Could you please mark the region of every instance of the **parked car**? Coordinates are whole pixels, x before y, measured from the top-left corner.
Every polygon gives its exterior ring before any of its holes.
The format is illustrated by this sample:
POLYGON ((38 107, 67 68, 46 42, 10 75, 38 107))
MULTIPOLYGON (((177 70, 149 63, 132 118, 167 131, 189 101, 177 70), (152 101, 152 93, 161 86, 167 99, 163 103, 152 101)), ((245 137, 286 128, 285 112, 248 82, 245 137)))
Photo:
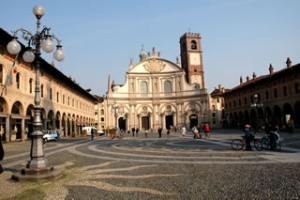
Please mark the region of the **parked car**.
POLYGON ((46 130, 44 136, 43 134, 43 138, 45 142, 53 140, 55 141, 60 138, 60 134, 58 134, 56 130, 46 130))
POLYGON ((99 137, 100 136, 105 135, 104 131, 103 130, 98 130, 97 132, 99 137))

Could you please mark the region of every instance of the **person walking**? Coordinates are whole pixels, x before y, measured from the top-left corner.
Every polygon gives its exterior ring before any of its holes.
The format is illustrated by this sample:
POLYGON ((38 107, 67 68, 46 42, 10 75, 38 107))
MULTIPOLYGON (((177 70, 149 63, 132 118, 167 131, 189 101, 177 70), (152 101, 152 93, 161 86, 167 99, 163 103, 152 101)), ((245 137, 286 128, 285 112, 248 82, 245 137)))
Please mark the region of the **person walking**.
POLYGON ((95 132, 93 128, 91 128, 91 140, 94 140, 94 136, 95 132))
POLYGON ((162 128, 160 126, 158 129, 159 138, 161 138, 162 134, 162 128))
POLYGON ((210 138, 210 128, 208 124, 205 124, 204 126, 205 138, 210 138))
POLYGON ((135 127, 133 127, 132 130, 132 135, 134 138, 135 134, 135 127))
POLYGON ((140 128, 136 128, 136 132, 135 130, 136 134, 136 137, 138 137, 139 129, 140 128))
POLYGON ((252 151, 252 148, 250 143, 251 139, 251 135, 250 130, 251 126, 247 124, 246 123, 244 132, 245 134, 245 139, 246 147, 246 151, 252 151))
POLYGON ((184 138, 186 134, 186 130, 187 131, 185 126, 183 127, 182 128, 182 135, 184 138))
POLYGON ((147 138, 148 132, 148 130, 145 130, 145 138, 147 138))

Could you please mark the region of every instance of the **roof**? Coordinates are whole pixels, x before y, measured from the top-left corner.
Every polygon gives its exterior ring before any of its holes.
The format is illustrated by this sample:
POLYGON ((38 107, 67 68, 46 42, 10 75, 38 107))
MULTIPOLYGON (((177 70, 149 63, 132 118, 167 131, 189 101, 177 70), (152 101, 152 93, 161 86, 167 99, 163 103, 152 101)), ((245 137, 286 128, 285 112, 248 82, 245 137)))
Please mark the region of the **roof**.
POLYGON ((246 81, 231 89, 227 90, 224 94, 226 93, 230 93, 237 90, 243 89, 246 87, 250 87, 256 84, 259 84, 263 82, 268 81, 271 79, 269 78, 274 78, 282 76, 282 74, 289 73, 293 73, 298 72, 299 74, 300 70, 300 63, 297 64, 289 67, 287 67, 272 73, 266 75, 258 76, 260 77, 255 77, 246 81))

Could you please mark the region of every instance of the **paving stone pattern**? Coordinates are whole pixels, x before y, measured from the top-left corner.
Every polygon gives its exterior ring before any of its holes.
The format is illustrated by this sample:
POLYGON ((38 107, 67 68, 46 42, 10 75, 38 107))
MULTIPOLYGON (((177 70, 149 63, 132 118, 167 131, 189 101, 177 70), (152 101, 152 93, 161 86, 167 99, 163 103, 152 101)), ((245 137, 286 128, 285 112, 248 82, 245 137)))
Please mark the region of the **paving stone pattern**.
POLYGON ((138 138, 134 138, 130 135, 126 135, 124 139, 110 139, 105 136, 97 137, 93 142, 86 138, 63 138, 58 141, 45 144, 45 152, 48 162, 55 167, 63 170, 63 176, 56 180, 36 182, 19 183, 11 180, 11 175, 20 171, 25 165, 29 158, 30 142, 20 142, 4 143, 5 158, 1 163, 6 171, 0 175, 0 199, 57 199, 78 200, 107 199, 128 200, 179 199, 183 200, 236 199, 300 199, 300 133, 296 132, 292 134, 283 133, 285 140, 282 152, 264 151, 232 151, 230 145, 230 140, 240 137, 240 132, 236 130, 212 130, 210 139, 193 140, 191 133, 183 138, 180 133, 171 133, 170 138, 158 138, 158 133, 149 133, 147 139, 141 133, 138 138))

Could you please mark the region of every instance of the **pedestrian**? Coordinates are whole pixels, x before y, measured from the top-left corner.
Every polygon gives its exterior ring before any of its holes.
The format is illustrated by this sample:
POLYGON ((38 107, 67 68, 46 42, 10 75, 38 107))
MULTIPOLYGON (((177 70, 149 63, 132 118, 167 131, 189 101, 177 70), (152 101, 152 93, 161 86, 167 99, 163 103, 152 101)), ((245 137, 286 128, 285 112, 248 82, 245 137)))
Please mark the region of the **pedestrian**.
POLYGON ((199 131, 196 125, 194 125, 194 127, 192 129, 194 139, 198 139, 199 137, 199 131))
POLYGON ((136 128, 136 137, 138 137, 139 129, 140 128, 136 128))
POLYGON ((251 126, 247 124, 245 126, 245 131, 244 129, 245 137, 244 135, 245 139, 246 147, 246 151, 252 151, 252 148, 250 143, 251 139, 251 135, 250 130, 251 126))
POLYGON ((133 127, 132 130, 132 135, 134 138, 135 134, 135 127, 133 127))
POLYGON ((159 138, 161 138, 162 134, 162 128, 160 126, 158 129, 159 138))
POLYGON ((182 136, 185 137, 186 133, 187 129, 186 131, 186 127, 182 127, 182 136))
POLYGON ((95 139, 94 138, 94 130, 95 129, 91 128, 91 140, 95 139))
MULTIPOLYGON (((2 135, 0 132, 0 161, 2 161, 4 157, 4 149, 2 143, 2 135)), ((0 174, 4 172, 2 165, 0 163, 0 174)))
POLYGON ((205 138, 210 138, 210 128, 208 124, 205 124, 204 128, 205 134, 205 138))
POLYGON ((169 138, 170 133, 170 129, 167 129, 167 138, 169 138))
POLYGON ((147 138, 148 130, 145 130, 145 138, 147 138))

